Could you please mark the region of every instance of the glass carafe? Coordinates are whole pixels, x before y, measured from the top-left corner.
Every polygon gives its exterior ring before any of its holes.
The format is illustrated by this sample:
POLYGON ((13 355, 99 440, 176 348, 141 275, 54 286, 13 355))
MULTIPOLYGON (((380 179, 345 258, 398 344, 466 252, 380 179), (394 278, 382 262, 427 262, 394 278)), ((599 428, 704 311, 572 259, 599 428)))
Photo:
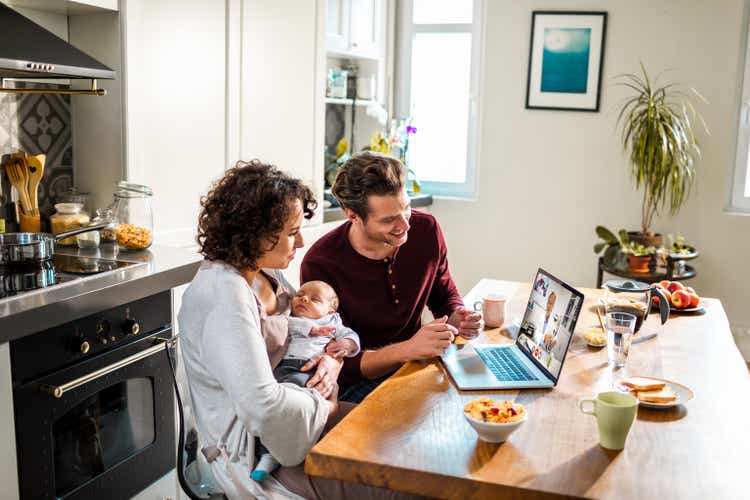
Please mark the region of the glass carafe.
POLYGON ((630 313, 636 317, 635 334, 639 331, 650 311, 653 294, 659 298, 659 307, 661 324, 666 322, 669 312, 669 307, 665 297, 656 287, 642 282, 627 280, 609 280, 604 285, 605 292, 604 297, 605 313, 616 312, 630 313))
POLYGON ((115 193, 114 213, 115 221, 115 234, 118 246, 121 250, 134 251, 146 249, 153 243, 153 215, 151 203, 153 192, 148 186, 129 183, 122 181, 117 184, 118 189, 115 193))

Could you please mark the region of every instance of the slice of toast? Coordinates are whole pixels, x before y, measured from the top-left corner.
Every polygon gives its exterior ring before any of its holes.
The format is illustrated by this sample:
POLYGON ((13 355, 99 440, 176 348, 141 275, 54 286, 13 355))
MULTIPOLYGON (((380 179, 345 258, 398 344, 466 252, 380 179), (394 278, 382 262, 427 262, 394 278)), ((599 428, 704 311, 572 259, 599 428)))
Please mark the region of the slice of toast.
POLYGON ((670 386, 665 386, 660 389, 648 391, 637 391, 636 396, 640 401, 655 403, 668 403, 676 400, 676 395, 670 386))
POLYGON ((666 386, 665 382, 660 381, 641 377, 626 377, 622 379, 621 378, 620 383, 633 389, 637 391, 651 391, 660 389, 666 386))

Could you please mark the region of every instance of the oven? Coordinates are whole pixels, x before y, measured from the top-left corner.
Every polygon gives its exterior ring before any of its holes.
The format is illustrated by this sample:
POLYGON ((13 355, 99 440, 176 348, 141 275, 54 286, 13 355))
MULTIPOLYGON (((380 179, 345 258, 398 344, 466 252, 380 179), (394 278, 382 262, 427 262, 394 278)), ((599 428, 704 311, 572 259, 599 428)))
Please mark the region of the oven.
POLYGON ((11 355, 19 483, 22 499, 101 499, 113 500, 130 498, 173 469, 176 455, 174 397, 171 371, 164 342, 172 336, 170 291, 165 292, 97 313, 11 342, 11 355))

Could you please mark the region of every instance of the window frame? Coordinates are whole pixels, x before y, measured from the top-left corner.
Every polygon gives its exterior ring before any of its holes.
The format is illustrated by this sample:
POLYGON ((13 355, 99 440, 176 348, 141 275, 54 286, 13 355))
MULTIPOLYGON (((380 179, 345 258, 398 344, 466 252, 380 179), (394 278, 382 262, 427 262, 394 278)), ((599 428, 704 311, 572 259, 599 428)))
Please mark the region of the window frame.
POLYGON ((740 67, 743 77, 739 88, 740 98, 736 120, 736 146, 735 157, 729 192, 729 205, 725 211, 729 212, 750 214, 750 196, 745 196, 745 188, 750 176, 750 153, 750 46, 748 34, 750 34, 750 17, 746 8, 743 18, 743 23, 745 30, 743 42, 745 50, 741 60, 743 64, 740 67))
MULTIPOLYGON (((482 62, 484 58, 486 6, 485 0, 473 0, 473 19, 471 24, 414 24, 412 20, 413 8, 413 0, 402 0, 397 6, 396 80, 394 101, 396 116, 409 116, 411 109, 411 81, 412 41, 415 33, 470 33, 472 38, 470 81, 470 94, 467 104, 469 111, 467 136, 466 180, 462 183, 437 182, 420 179, 422 192, 441 198, 476 199, 479 193, 479 181, 478 170, 480 155, 481 119, 481 106, 484 74, 482 62)), ((417 128, 419 124, 417 116, 417 128)))

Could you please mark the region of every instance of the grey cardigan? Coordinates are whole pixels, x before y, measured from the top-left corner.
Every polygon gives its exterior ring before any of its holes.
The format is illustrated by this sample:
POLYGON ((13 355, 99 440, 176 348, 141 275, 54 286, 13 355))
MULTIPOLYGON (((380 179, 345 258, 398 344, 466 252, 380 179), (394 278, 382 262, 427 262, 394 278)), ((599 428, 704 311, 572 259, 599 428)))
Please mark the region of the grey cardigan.
MULTIPOLYGON (((219 455, 209 465, 219 486, 230 499, 247 498, 297 498, 271 477, 260 485, 248 477, 254 460, 254 436, 258 437, 282 465, 289 466, 301 463, 322 432, 328 416, 328 407, 323 397, 316 391, 289 384, 279 384, 274 378, 261 331, 260 302, 241 274, 226 263, 205 261, 184 294, 178 317, 184 363, 201 449, 208 447, 219 451, 219 455)), ((281 283, 284 279, 278 271, 271 271, 281 283)))

